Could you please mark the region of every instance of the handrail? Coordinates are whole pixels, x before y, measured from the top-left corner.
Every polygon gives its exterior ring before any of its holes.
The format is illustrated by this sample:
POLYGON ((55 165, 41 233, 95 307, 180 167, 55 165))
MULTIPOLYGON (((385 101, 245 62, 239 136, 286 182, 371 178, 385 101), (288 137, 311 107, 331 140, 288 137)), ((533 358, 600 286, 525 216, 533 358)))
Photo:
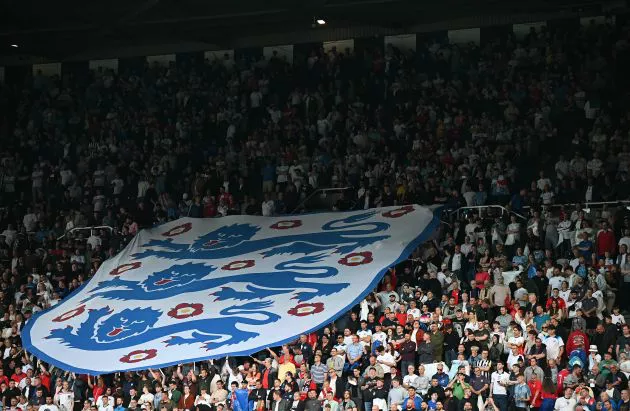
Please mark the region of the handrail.
POLYGON ((57 240, 61 240, 62 239, 67 235, 73 232, 78 231, 90 230, 101 229, 108 229, 111 231, 109 232, 114 232, 114 228, 110 226, 91 226, 89 227, 76 227, 69 230, 59 237, 58 236, 57 240))
MULTIPOLYGON (((550 208, 569 207, 583 204, 585 206, 581 208, 590 208, 590 206, 595 206, 595 207, 607 205, 614 205, 625 204, 630 205, 630 200, 620 200, 616 201, 611 201, 589 202, 583 202, 567 203, 557 204, 543 205, 543 207, 550 208)), ((531 206, 523 206, 524 209, 531 209, 531 206)))
POLYGON ((291 213, 291 214, 295 214, 312 198, 316 195, 319 194, 331 191, 344 191, 349 190, 352 188, 350 187, 338 187, 336 188, 319 188, 314 191, 309 195, 295 207, 295 208, 291 213))
POLYGON ((487 209, 492 209, 492 208, 501 210, 502 214, 512 214, 524 220, 528 219, 524 216, 506 208, 506 207, 499 205, 485 205, 481 206, 467 206, 458 208, 450 211, 450 215, 456 213, 458 221, 460 217, 460 212, 467 210, 480 210, 487 209))

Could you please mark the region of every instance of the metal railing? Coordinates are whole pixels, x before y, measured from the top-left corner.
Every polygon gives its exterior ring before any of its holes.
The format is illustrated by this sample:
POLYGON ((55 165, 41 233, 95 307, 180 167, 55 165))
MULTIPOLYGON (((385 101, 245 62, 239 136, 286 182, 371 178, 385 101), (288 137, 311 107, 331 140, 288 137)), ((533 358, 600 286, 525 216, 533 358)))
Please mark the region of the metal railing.
POLYGON ((114 228, 110 226, 92 226, 88 227, 76 227, 72 229, 67 231, 61 236, 56 239, 60 240, 67 236, 68 234, 79 231, 90 231, 100 229, 108 229, 110 232, 110 234, 114 232, 114 228))
MULTIPOLYGON (((543 205, 541 209, 555 211, 564 208, 570 211, 572 211, 579 207, 588 217, 599 218, 598 214, 602 211, 604 207, 608 207, 612 208, 620 206, 626 206, 630 211, 630 200, 623 200, 621 201, 611 201, 589 202, 584 202, 568 203, 547 205, 543 205)), ((531 210, 531 206, 525 206, 524 209, 531 210)))
MULTIPOLYGON (((319 188, 314 191, 298 204, 296 208, 290 213, 295 214, 304 211, 324 209, 331 210, 334 204, 340 197, 342 192, 348 192, 353 189, 350 187, 340 187, 336 188, 319 188), (318 196, 320 200, 316 204, 312 204, 318 196)), ((349 202, 354 199, 348 198, 349 202)))
POLYGON ((503 206, 499 205, 484 205, 482 206, 469 206, 461 207, 457 209, 449 211, 451 216, 455 214, 458 221, 461 213, 466 211, 473 210, 478 210, 479 216, 483 218, 483 212, 485 211, 487 215, 489 210, 497 210, 501 212, 501 216, 510 215, 514 215, 524 220, 528 218, 503 206))

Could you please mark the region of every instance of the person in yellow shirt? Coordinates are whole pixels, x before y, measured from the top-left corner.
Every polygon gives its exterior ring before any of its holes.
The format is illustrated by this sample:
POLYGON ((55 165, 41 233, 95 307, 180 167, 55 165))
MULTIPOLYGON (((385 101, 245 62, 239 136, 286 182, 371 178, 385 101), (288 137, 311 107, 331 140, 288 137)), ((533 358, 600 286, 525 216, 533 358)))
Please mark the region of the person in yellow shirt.
POLYGON ((293 356, 288 345, 283 345, 282 350, 282 355, 280 356, 273 351, 269 347, 268 350, 270 354, 278 363, 278 378, 283 381, 289 371, 293 375, 295 375, 297 370, 295 361, 293 356))

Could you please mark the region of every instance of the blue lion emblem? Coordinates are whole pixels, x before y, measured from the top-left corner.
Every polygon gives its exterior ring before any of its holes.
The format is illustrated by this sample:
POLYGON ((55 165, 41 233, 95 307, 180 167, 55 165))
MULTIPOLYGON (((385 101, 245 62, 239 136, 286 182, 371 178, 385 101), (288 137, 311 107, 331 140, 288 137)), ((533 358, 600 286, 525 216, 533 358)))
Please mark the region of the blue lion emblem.
POLYGON ((333 267, 311 265, 323 260, 324 254, 303 257, 277 264, 273 272, 253 272, 215 278, 206 278, 217 268, 199 263, 188 263, 172 266, 164 270, 150 274, 146 279, 141 281, 125 280, 118 277, 99 283, 82 302, 98 297, 111 300, 158 300, 190 292, 219 289, 213 294, 218 300, 247 300, 262 299, 275 295, 295 292, 295 298, 300 301, 308 301, 317 297, 332 295, 348 287, 350 283, 323 283, 317 280, 334 277, 338 274, 338 270, 333 267), (246 291, 238 291, 226 286, 235 283, 247 283, 246 291))
POLYGON ((251 325, 265 325, 278 321, 281 317, 264 309, 273 305, 272 301, 260 301, 226 308, 220 311, 221 318, 210 318, 186 321, 159 327, 154 326, 163 312, 152 308, 125 309, 117 313, 107 307, 89 311, 87 320, 80 324, 76 330, 71 326, 61 329, 52 329, 47 339, 58 339, 68 347, 94 351, 101 351, 131 347, 154 340, 169 337, 166 345, 202 343, 207 350, 215 349, 225 345, 237 344, 258 336, 257 332, 243 330, 238 328, 238 324, 251 325), (173 334, 192 331, 191 337, 180 337, 173 334), (249 317, 254 314, 257 318, 249 317))
POLYGON ((322 226, 321 231, 307 234, 280 236, 254 240, 252 239, 260 228, 249 224, 236 224, 225 226, 197 238, 192 244, 184 243, 175 243, 172 238, 161 240, 153 239, 142 245, 146 250, 132 255, 139 259, 151 257, 174 259, 200 259, 204 260, 221 259, 254 253, 261 253, 264 257, 286 254, 310 254, 333 250, 338 253, 348 253, 360 248, 389 238, 389 235, 375 235, 386 230, 391 226, 383 222, 364 222, 377 213, 367 212, 328 222, 322 226))

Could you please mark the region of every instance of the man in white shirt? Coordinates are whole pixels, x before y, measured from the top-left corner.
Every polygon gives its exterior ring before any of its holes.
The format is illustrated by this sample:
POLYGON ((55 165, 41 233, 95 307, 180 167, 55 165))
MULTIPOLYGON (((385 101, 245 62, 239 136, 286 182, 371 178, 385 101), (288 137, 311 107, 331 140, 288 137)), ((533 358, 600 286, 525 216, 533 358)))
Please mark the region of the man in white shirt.
POLYGON ((510 246, 514 245, 519 243, 520 239, 520 232, 521 228, 520 223, 516 221, 516 216, 512 215, 510 224, 508 224, 506 232, 507 234, 505 245, 510 246))
POLYGON ((262 202, 261 211, 263 216, 271 216, 274 214, 275 210, 275 205, 274 201, 270 198, 268 194, 264 194, 264 201, 262 202))
POLYGON ((196 396, 196 398, 194 404, 196 406, 203 404, 208 406, 211 407, 211 397, 207 392, 207 387, 203 386, 200 390, 200 394, 196 396))
MULTIPOLYGON (((53 402, 53 396, 49 394, 49 395, 46 396, 45 404, 44 404, 39 407, 39 411, 59 411, 59 408, 53 402)), ((113 408, 109 408, 111 409, 105 411, 113 411, 113 408)))
POLYGON ((404 376, 403 381, 403 387, 407 389, 410 387, 414 387, 417 391, 419 387, 419 379, 418 375, 415 374, 415 368, 413 365, 409 365, 407 370, 408 374, 404 376))
POLYGON ((564 343, 561 337, 555 335, 556 330, 554 326, 550 326, 548 330, 549 334, 543 341, 546 347, 547 359, 553 359, 559 361, 564 349, 564 343))
POLYGON ((521 326, 515 325, 513 328, 513 336, 508 339, 508 347, 511 348, 516 348, 518 352, 519 350, 520 352, 520 348, 524 345, 525 341, 524 337, 522 335, 522 331, 520 327, 521 326))
POLYGON ((419 309, 417 308, 417 304, 415 300, 411 300, 409 303, 409 307, 406 312, 408 315, 412 315, 413 318, 415 322, 415 320, 419 320, 421 313, 419 309))
POLYGON ((284 159, 282 159, 280 165, 276 166, 276 170, 277 182, 280 187, 284 187, 288 181, 288 177, 289 167, 284 159))
POLYGON ((557 399, 554 406, 554 411, 559 411, 572 410, 576 402, 572 395, 574 390, 571 388, 566 388, 564 391, 564 396, 557 399))
POLYGON ((26 229, 27 232, 32 232, 35 228, 36 222, 37 224, 38 219, 37 215, 33 212, 31 208, 27 208, 27 213, 24 215, 23 220, 23 224, 26 229))
POLYGON ((490 396, 499 410, 507 409, 508 402, 507 391, 507 386, 509 383, 509 373, 505 372, 503 363, 499 361, 496 365, 496 371, 491 374, 491 385, 490 396))
POLYGON ((549 279, 549 289, 553 291, 554 289, 561 290, 562 282, 566 280, 565 279, 561 272, 559 268, 555 267, 553 269, 551 277, 549 279))
POLYGON ((112 395, 111 388, 107 388, 104 394, 99 397, 95 404, 98 408, 104 405, 108 405, 112 407, 113 408, 115 401, 114 397, 112 395))
POLYGON ((113 401, 110 402, 110 397, 104 395, 100 397, 99 396, 99 400, 102 400, 100 406, 98 406, 98 411, 113 411, 113 401))
POLYGON ((437 278, 441 285, 443 289, 447 287, 451 284, 452 280, 448 274, 448 266, 447 264, 443 264, 441 265, 441 269, 437 274, 437 278))
POLYGON ((387 351, 385 351, 385 346, 379 346, 376 351, 377 355, 376 362, 380 364, 383 370, 386 379, 389 381, 388 379, 391 374, 391 368, 396 366, 396 362, 394 356, 387 351))
POLYGON ((454 251, 454 253, 451 259, 451 271, 455 272, 456 273, 461 270, 462 266, 462 262, 464 257, 462 253, 461 254, 460 246, 456 244, 454 251))
POLYGON ((543 171, 540 171, 539 176, 540 177, 537 181, 536 185, 537 185, 538 190, 542 191, 546 186, 551 187, 551 180, 545 176, 543 171))
POLYGON ((564 156, 560 155, 559 158, 554 167, 557 175, 558 180, 562 180, 563 179, 567 176, 569 175, 569 162, 565 160, 564 156))
POLYGON ((12 246, 13 243, 17 235, 17 231, 14 229, 12 224, 8 224, 7 227, 0 235, 2 235, 5 237, 5 241, 7 245, 12 246))
POLYGON ((380 341, 382 346, 383 345, 384 345, 387 339, 387 335, 382 329, 382 325, 377 323, 375 326, 375 331, 372 336, 372 341, 380 341))
POLYGON ((360 324, 361 330, 360 328, 357 332, 357 336, 359 337, 360 342, 363 346, 368 347, 371 345, 372 335, 372 331, 367 328, 367 321, 363 320, 360 324))
POLYGON ((59 407, 60 411, 72 411, 74 407, 74 392, 70 389, 68 381, 63 381, 62 385, 62 389, 55 395, 55 402, 59 407))

